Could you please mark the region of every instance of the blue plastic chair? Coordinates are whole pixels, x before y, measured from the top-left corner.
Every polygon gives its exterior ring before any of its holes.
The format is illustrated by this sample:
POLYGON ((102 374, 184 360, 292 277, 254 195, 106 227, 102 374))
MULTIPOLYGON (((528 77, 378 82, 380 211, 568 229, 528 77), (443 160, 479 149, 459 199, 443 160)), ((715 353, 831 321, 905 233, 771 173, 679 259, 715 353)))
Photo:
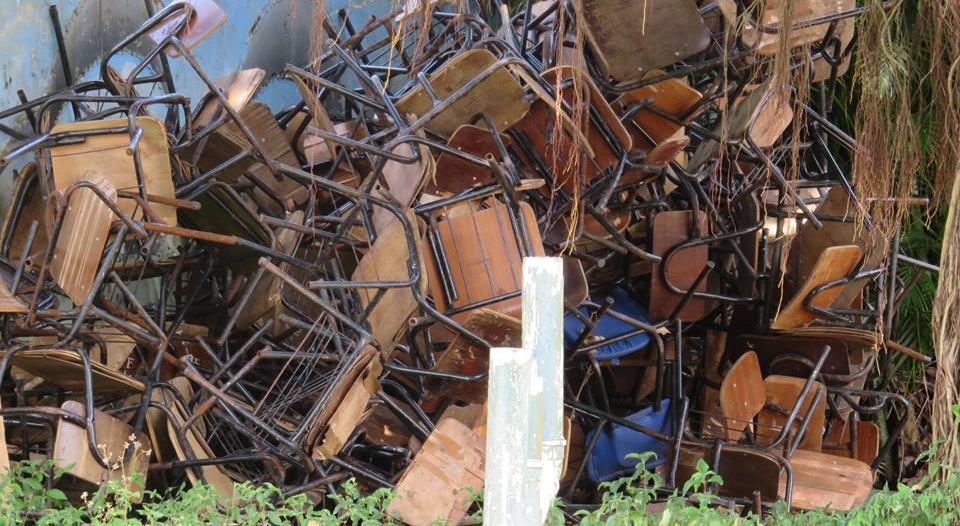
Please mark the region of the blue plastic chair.
MULTIPOLYGON (((614 340, 595 349, 592 354, 597 361, 608 361, 616 365, 619 359, 645 348, 651 342, 651 335, 636 326, 605 313, 596 323, 589 335, 601 337, 605 340, 614 340)), ((630 294, 625 288, 617 287, 608 295, 613 302, 609 310, 645 323, 650 324, 646 311, 630 294)), ((564 321, 564 345, 569 352, 573 350, 587 326, 573 313, 566 315, 564 321)), ((592 312, 586 307, 579 307, 579 312, 585 317, 589 318, 592 312)))
MULTIPOLYGON (((587 452, 587 476, 594 483, 610 481, 633 473, 638 462, 637 458, 626 458, 629 453, 655 452, 656 457, 647 461, 643 469, 650 471, 665 463, 667 458, 668 443, 641 432, 620 425, 607 423, 599 430, 593 430, 586 437, 586 444, 590 443, 595 433, 601 433, 592 449, 587 452)), ((656 411, 656 406, 650 406, 625 418, 634 423, 667 435, 671 435, 673 413, 669 399, 663 399, 660 405, 660 410, 656 411)))

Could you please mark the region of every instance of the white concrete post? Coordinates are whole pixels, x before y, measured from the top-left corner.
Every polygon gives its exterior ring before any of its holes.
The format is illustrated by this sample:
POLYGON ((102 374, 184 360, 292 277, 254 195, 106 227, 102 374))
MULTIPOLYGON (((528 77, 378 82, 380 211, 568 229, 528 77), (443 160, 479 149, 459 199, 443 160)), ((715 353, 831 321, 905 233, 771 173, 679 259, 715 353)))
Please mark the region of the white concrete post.
POLYGON ((490 352, 489 363, 487 432, 485 450, 485 476, 483 510, 484 526, 514 526, 535 524, 539 506, 537 501, 525 499, 524 488, 527 484, 527 474, 525 452, 530 413, 530 381, 534 364, 532 352, 526 349, 506 348, 492 348, 490 352))
POLYGON ((559 487, 565 442, 563 434, 563 283, 562 260, 558 258, 524 258, 523 263, 523 332, 521 349, 495 348, 490 350, 488 388, 488 404, 485 470, 484 526, 542 525, 559 487))
POLYGON ((538 406, 530 408, 532 416, 528 443, 531 474, 536 477, 529 497, 539 501, 539 524, 543 524, 550 506, 558 491, 565 446, 563 430, 563 263, 560 257, 529 257, 523 259, 523 285, 522 298, 523 318, 522 347, 533 351, 535 363, 535 379, 530 385, 542 388, 542 396, 536 396, 531 400, 538 406))

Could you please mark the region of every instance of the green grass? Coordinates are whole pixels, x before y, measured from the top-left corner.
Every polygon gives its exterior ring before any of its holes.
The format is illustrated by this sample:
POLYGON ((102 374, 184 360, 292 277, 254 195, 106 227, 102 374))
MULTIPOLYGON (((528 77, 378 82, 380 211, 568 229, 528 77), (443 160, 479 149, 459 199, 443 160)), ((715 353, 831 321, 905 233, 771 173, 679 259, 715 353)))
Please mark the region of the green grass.
MULTIPOLYGON (((318 508, 303 495, 286 497, 273 485, 236 484, 234 499, 222 506, 210 487, 201 485, 164 494, 148 491, 142 497, 119 480, 106 483, 98 491, 85 495, 80 503, 70 503, 65 493, 49 486, 64 473, 55 469, 50 463, 26 462, 15 464, 0 480, 0 525, 14 524, 116 526, 165 524, 181 526, 286 524, 320 526, 346 525, 361 526, 402 524, 385 512, 393 493, 383 489, 365 495, 354 481, 342 484, 340 495, 331 496, 328 508, 318 508)), ((649 514, 646 508, 662 494, 662 481, 657 475, 639 470, 629 477, 603 484, 603 499, 597 510, 577 512, 578 525, 587 526, 755 525, 794 526, 861 525, 874 526, 897 525, 960 525, 960 508, 956 506, 960 493, 960 478, 953 472, 942 480, 935 476, 943 467, 931 464, 930 475, 914 489, 903 485, 894 490, 877 494, 863 507, 848 513, 819 510, 792 514, 780 503, 762 518, 755 515, 739 516, 718 505, 720 501, 705 489, 723 482, 701 460, 698 470, 685 485, 668 496, 663 512, 649 514)), ((565 524, 563 515, 556 506, 546 521, 551 526, 565 524)), ((480 523, 480 516, 471 516, 471 522, 480 523)))

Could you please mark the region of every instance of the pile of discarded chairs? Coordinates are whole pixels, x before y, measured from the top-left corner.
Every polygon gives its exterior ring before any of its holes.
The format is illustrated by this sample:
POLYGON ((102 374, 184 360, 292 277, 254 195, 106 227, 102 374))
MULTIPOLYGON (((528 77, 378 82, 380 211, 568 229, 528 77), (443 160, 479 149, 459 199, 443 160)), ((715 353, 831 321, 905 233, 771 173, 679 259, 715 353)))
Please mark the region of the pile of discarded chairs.
MULTIPOLYGON (((756 12, 739 0, 531 1, 515 15, 499 11, 498 29, 472 10, 422 3, 356 25, 345 12, 322 20, 326 42, 312 63, 286 66, 284 76, 303 98, 291 108, 271 108, 256 99, 265 72, 253 68, 212 80, 191 52, 227 15, 209 0, 192 0, 163 7, 103 57, 100 76, 0 112, 10 143, 0 163, 17 168, 15 193, 0 230, 1 463, 48 458, 70 469, 58 484, 77 493, 126 472, 152 488, 206 482, 227 503, 235 481, 265 482, 321 500, 347 478, 398 491, 390 509, 412 525, 460 518, 468 511, 470 488, 482 489, 487 358, 490 347, 520 346, 521 258, 545 255, 563 257, 567 453, 561 495, 573 505, 597 502, 597 484, 633 472, 638 461, 628 453, 656 452, 643 467, 680 486, 702 458, 725 478, 720 493, 731 503, 759 507, 783 498, 795 506, 849 509, 868 497, 883 459, 894 459, 906 403, 899 395, 870 390, 869 377, 896 352, 922 359, 889 339, 889 327, 907 284, 896 280, 898 263, 937 268, 900 256, 897 241, 870 236, 870 209, 844 171, 856 142, 831 121, 832 93, 847 67, 857 8, 855 1, 803 2, 792 27, 784 27, 781 1, 756 12), (819 96, 798 105, 792 87, 771 71, 780 52, 809 74, 819 96), (193 102, 178 94, 168 65, 183 60, 210 90, 193 102), (140 56, 135 67, 116 68, 117 56, 140 56)), ((895 464, 882 475, 895 481, 895 464)))

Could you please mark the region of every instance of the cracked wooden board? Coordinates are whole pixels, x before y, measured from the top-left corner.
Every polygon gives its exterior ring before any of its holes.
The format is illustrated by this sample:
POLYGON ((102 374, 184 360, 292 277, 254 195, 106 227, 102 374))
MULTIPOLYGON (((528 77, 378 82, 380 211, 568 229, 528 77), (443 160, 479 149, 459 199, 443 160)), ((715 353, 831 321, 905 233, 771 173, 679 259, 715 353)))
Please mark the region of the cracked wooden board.
POLYGON ((327 460, 338 454, 360 422, 371 397, 380 390, 379 378, 382 368, 379 356, 374 348, 369 346, 362 349, 348 369, 336 379, 337 385, 331 389, 328 398, 309 431, 306 439, 308 443, 313 443, 313 457, 319 460, 327 460))
MULTIPOLYGON (((113 211, 91 188, 81 187, 74 190, 67 200, 65 209, 60 220, 62 224, 49 267, 50 273, 67 296, 77 305, 83 304, 91 293, 96 293, 92 289, 110 233, 111 225, 115 217, 113 211)), ((115 188, 102 174, 88 171, 83 178, 93 184, 113 202, 117 201, 117 193, 115 188)))
MULTIPOLYGON (((53 146, 49 150, 55 190, 63 191, 76 181, 87 178, 91 169, 99 170, 117 191, 138 192, 138 180, 133 157, 128 152, 131 136, 125 131, 130 123, 127 118, 57 124, 51 131, 52 135, 63 133, 89 133, 83 142, 53 146)), ((166 198, 176 198, 172 175, 166 132, 161 121, 153 117, 136 117, 135 124, 142 132, 138 148, 140 154, 145 188, 148 195, 155 195, 166 198)), ((176 226, 177 222, 176 207, 152 202, 151 208, 165 224, 176 226)), ((118 203, 121 210, 135 219, 142 219, 143 213, 132 199, 121 199, 118 203)))

